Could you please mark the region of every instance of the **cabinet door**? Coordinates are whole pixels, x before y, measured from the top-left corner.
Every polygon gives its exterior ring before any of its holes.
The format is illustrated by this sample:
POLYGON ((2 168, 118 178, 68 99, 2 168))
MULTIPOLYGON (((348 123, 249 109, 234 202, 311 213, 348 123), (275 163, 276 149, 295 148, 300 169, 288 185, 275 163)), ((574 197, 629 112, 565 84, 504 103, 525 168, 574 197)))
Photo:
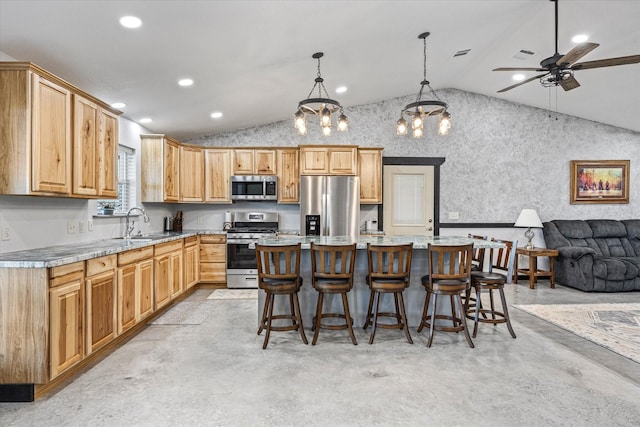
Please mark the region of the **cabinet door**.
POLYGON ((299 203, 299 150, 295 149, 280 149, 278 152, 278 163, 277 167, 278 175, 278 203, 299 203))
POLYGON ((164 193, 164 201, 172 201, 176 202, 179 201, 179 168, 180 152, 178 143, 173 141, 165 140, 164 151, 164 177, 163 181, 164 193))
POLYGON ((78 95, 74 95, 74 122, 73 145, 73 193, 77 195, 94 196, 98 196, 99 176, 98 156, 99 146, 98 140, 99 114, 99 107, 94 103, 78 95))
POLYGON ((358 168, 360 180, 360 203, 365 204, 378 204, 382 203, 382 154, 381 149, 358 149, 358 168))
POLYGON ((50 378, 53 379, 70 367, 79 362, 83 357, 83 305, 84 301, 82 291, 83 285, 82 272, 71 281, 51 289, 49 293, 50 301, 50 378))
POLYGON ((180 146, 180 169, 181 173, 180 178, 180 193, 182 202, 204 202, 204 162, 202 149, 198 148, 180 146))
POLYGON ((154 288, 155 309, 157 310, 170 302, 171 294, 170 286, 171 276, 171 267, 169 253, 155 258, 154 275, 155 279, 154 288))
POLYGON ((118 198, 118 170, 117 163, 119 132, 118 116, 100 108, 99 113, 98 152, 98 165, 99 169, 98 186, 98 193, 101 198, 118 198))
POLYGON ((69 91, 38 76, 33 75, 32 134, 31 144, 32 158, 32 191, 36 192, 70 194, 71 190, 71 95, 69 91))
POLYGON ((130 264, 118 269, 118 332, 119 334, 136 324, 136 289, 137 277, 139 276, 138 269, 136 264, 130 264))
POLYGON ((329 161, 327 148, 322 147, 302 147, 300 150, 301 175, 323 175, 329 173, 329 161))
POLYGON ((117 290, 115 270, 111 270, 86 278, 85 282, 86 296, 87 324, 86 338, 87 342, 86 353, 89 354, 106 344, 116 337, 117 323, 117 313, 116 294, 117 290))
POLYGON ((329 173, 333 175, 357 175, 357 147, 332 148, 329 149, 329 173))
POLYGON ((185 246, 184 251, 184 284, 186 290, 190 288, 199 282, 199 244, 195 244, 190 246, 185 246))
POLYGON ((260 175, 275 175, 277 170, 276 161, 276 150, 271 150, 255 149, 254 152, 254 173, 260 175))
POLYGON ((233 153, 233 175, 249 175, 254 174, 254 150, 250 149, 236 149, 233 153))
POLYGON ((231 150, 206 149, 205 152, 205 202, 222 202, 231 203, 230 187, 231 165, 231 150))
POLYGON ((138 322, 150 315, 153 311, 154 305, 154 288, 153 265, 153 258, 138 262, 139 275, 138 300, 138 315, 137 320, 138 322))
POLYGON ((171 281, 170 279, 171 289, 171 298, 174 298, 181 294, 183 290, 183 260, 182 249, 180 250, 169 254, 171 281))

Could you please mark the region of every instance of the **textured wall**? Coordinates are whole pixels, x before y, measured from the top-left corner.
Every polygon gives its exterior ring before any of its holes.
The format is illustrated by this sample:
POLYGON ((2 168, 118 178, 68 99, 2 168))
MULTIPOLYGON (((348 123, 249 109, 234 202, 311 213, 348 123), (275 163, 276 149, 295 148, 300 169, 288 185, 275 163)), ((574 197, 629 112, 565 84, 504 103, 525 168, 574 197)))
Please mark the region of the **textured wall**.
MULTIPOLYGON (((436 133, 436 118, 431 119, 423 139, 395 136, 395 124, 402 106, 416 98, 411 96, 345 109, 351 125, 348 133, 342 134, 336 132, 329 138, 321 137, 318 125, 309 122, 307 137, 297 135, 290 120, 224 134, 194 138, 184 142, 209 146, 286 146, 302 144, 339 143, 384 147, 384 157, 446 157, 441 170, 441 222, 514 222, 523 207, 536 208, 542 220, 576 218, 638 218, 640 210, 640 133, 505 101, 482 95, 452 89, 438 91, 438 95, 450 105, 453 123, 449 136, 439 137, 436 133), (630 204, 574 205, 569 204, 569 160, 601 160, 606 159, 631 159, 630 204), (460 220, 448 220, 446 212, 460 212, 460 220)), ((558 97, 560 103, 565 94, 560 91, 558 97)), ((540 96, 546 96, 542 88, 540 96)))

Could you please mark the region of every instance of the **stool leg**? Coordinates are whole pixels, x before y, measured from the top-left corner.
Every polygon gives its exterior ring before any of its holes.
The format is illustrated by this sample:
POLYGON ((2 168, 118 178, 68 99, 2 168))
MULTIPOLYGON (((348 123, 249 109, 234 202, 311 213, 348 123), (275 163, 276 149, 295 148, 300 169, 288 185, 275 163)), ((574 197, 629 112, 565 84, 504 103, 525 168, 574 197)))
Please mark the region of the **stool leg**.
MULTIPOLYGON (((490 288, 489 291, 490 302, 491 310, 491 314, 492 320, 495 320, 496 319, 495 310, 494 297, 493 292, 493 288, 490 288)), ((496 325, 494 322, 494 326, 496 325)))
POLYGON ((421 332, 424 326, 426 326, 426 322, 427 316, 430 297, 431 292, 427 291, 426 294, 421 321, 417 331, 419 333, 421 332))
POLYGON ((463 313, 464 308, 462 302, 462 300, 460 294, 455 295, 456 303, 457 301, 459 311, 464 333, 468 344, 471 348, 474 348, 474 345, 469 334, 468 328, 466 322, 466 317, 463 313))
POLYGON ((324 295, 323 291, 318 293, 318 298, 317 302, 315 322, 313 326, 315 330, 312 342, 312 346, 316 344, 319 334, 321 324, 322 314, 324 299, 324 295))
POLYGON ((302 320, 301 316, 299 303, 298 296, 297 292, 293 294, 292 293, 292 298, 294 306, 295 312, 294 310, 294 315, 297 321, 298 329, 299 333, 304 344, 308 344, 308 342, 305 334, 302 320))
POLYGON ((408 329, 408 322, 407 320, 405 306, 403 297, 402 292, 398 292, 400 293, 397 293, 399 302, 400 309, 400 313, 403 325, 403 329, 407 340, 410 344, 413 344, 413 342, 408 329))
POLYGON ((499 291, 501 298, 504 315, 508 329, 511 335, 515 340, 516 336, 516 335, 511 325, 510 318, 508 312, 506 300, 503 288, 500 288, 499 291))
POLYGON ((430 298, 431 298, 430 304, 428 305, 432 306, 430 322, 430 328, 429 337, 427 345, 427 347, 431 347, 434 331, 435 317, 437 306, 437 295, 435 294, 431 294, 430 298))
POLYGON ((273 314, 274 296, 273 294, 269 294, 267 304, 268 302, 268 313, 266 330, 265 339, 263 345, 263 349, 266 349, 269 340, 271 329, 272 318, 273 314))
POLYGON ((476 301, 474 317, 474 323, 473 338, 475 338, 477 334, 478 327, 479 321, 479 313, 481 304, 480 302, 481 294, 481 290, 482 284, 478 283, 473 287, 475 287, 476 297, 476 301))
POLYGON ((374 301, 374 291, 370 291, 370 295, 367 313, 364 326, 362 327, 365 331, 370 324, 371 324, 372 312, 373 305, 374 301))
POLYGON ((353 323, 350 313, 348 301, 346 292, 341 293, 342 297, 342 298, 345 316, 348 328, 349 333, 352 341, 354 345, 358 345, 353 331, 353 327, 352 323, 353 323))
POLYGON ((457 325, 455 310, 455 304, 454 295, 450 295, 451 316, 452 318, 453 327, 455 328, 457 325))
POLYGON ((376 330, 378 313, 379 307, 380 293, 375 291, 374 296, 375 306, 373 314, 372 327, 369 343, 370 344, 372 344, 374 340, 376 330))
POLYGON ((266 292, 266 298, 264 304, 262 316, 259 328, 256 335, 260 335, 263 330, 265 329, 267 317, 268 309, 268 305, 270 294, 269 292, 266 292))
POLYGON ((402 317, 400 312, 399 303, 398 293, 394 293, 394 299, 396 318, 397 324, 400 324, 401 322, 401 317, 402 317))
POLYGON ((289 294, 289 298, 290 308, 291 317, 292 325, 296 325, 295 307, 294 304, 294 294, 289 294))

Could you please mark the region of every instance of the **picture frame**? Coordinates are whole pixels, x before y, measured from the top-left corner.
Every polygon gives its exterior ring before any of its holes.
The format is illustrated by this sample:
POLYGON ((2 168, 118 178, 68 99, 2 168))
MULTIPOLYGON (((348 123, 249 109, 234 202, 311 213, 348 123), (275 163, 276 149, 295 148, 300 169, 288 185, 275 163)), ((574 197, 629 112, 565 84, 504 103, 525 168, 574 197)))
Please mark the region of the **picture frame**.
POLYGON ((630 160, 570 160, 570 192, 570 204, 629 204, 629 178, 630 160))

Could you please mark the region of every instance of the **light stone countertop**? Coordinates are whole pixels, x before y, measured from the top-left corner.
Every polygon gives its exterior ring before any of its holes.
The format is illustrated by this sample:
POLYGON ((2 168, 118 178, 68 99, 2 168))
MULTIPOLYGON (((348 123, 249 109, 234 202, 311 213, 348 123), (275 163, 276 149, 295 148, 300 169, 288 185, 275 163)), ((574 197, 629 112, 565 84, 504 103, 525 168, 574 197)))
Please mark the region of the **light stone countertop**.
POLYGON ((435 236, 431 237, 423 236, 401 236, 361 235, 357 238, 353 238, 348 236, 295 236, 287 235, 285 236, 268 237, 260 239, 259 243, 265 245, 287 245, 301 243, 301 249, 310 249, 310 244, 313 242, 317 244, 335 245, 356 243, 356 249, 366 249, 368 243, 376 245, 392 245, 405 244, 413 242, 413 249, 428 249, 428 244, 441 245, 457 245, 473 243, 476 247, 483 248, 496 248, 505 247, 503 243, 492 242, 488 240, 473 239, 463 236, 435 236))

